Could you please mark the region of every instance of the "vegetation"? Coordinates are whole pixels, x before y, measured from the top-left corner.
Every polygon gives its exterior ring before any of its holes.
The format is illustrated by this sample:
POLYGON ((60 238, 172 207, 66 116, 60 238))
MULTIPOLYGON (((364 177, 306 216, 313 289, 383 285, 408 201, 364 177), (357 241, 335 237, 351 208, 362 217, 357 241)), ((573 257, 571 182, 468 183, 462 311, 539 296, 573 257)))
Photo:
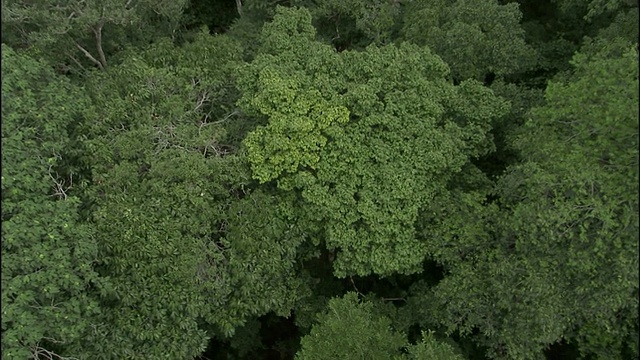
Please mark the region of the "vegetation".
POLYGON ((2 357, 6 359, 568 359, 638 359, 639 335, 640 268, 638 5, 634 1, 358 0, 97 1, 11 1, 2 2, 2 357))

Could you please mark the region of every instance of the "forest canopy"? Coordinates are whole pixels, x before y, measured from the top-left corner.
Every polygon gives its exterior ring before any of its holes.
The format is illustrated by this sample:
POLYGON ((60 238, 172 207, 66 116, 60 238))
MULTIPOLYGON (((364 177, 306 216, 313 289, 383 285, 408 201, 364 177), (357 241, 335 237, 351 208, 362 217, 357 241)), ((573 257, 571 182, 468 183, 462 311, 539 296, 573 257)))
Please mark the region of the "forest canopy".
POLYGON ((515 0, 328 0, 40 1, 11 0, 2 2, 2 359, 500 359, 637 359, 639 355, 639 129, 638 5, 635 1, 515 0))

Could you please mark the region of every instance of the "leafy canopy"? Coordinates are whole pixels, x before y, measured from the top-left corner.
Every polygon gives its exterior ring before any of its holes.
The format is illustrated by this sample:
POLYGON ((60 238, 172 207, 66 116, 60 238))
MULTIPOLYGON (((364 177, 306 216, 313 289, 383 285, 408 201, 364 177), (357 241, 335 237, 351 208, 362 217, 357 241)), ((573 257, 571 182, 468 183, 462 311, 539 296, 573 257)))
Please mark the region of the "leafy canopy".
POLYGON ((99 261, 95 229, 81 222, 78 212, 80 201, 74 190, 74 175, 65 165, 72 143, 67 130, 72 123, 83 121, 90 103, 81 89, 72 85, 65 79, 57 77, 44 62, 19 54, 3 43, 2 48, 2 330, 2 356, 13 359, 43 356, 81 355, 82 344, 101 309, 95 298, 95 291, 108 289, 108 284, 92 268, 99 261), (66 352, 61 352, 57 347, 59 343, 67 343, 66 352))
POLYGON ((276 180, 280 189, 297 192, 310 212, 309 222, 321 224, 328 248, 341 250, 333 266, 337 275, 407 272, 416 272, 425 256, 424 247, 415 240, 413 227, 419 208, 430 201, 451 176, 458 172, 469 158, 486 153, 493 147, 487 135, 491 120, 506 111, 506 104, 477 82, 467 81, 456 87, 446 80, 449 68, 427 49, 405 43, 397 46, 369 47, 366 51, 337 53, 328 46, 315 41, 309 12, 304 9, 279 8, 274 21, 263 28, 261 52, 252 63, 240 69, 238 84, 243 95, 237 104, 246 112, 262 118, 266 122, 249 134, 245 141, 253 177, 261 182, 276 180))

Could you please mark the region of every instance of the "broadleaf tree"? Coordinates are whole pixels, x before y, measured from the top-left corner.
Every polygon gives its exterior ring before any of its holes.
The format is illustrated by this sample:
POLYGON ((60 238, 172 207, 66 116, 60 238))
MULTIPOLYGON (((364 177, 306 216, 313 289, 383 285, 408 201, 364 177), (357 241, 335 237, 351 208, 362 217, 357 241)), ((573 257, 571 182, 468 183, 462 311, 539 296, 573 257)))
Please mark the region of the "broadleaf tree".
POLYGON ((479 156, 493 149, 491 139, 487 135, 492 119, 505 113, 508 104, 477 82, 468 81, 454 87, 447 78, 449 68, 428 49, 408 44, 368 47, 366 51, 338 53, 330 47, 314 40, 315 33, 309 12, 305 9, 279 8, 277 17, 263 29, 261 52, 251 64, 241 68, 238 83, 243 95, 238 104, 248 113, 262 118, 265 123, 248 135, 245 141, 253 177, 263 183, 275 180, 280 189, 297 192, 310 211, 310 222, 320 223, 327 248, 338 251, 334 265, 337 276, 418 272, 426 254, 414 235, 414 223, 419 209, 433 198, 439 189, 472 157, 479 156))
MULTIPOLYGON (((638 307, 638 198, 633 196, 638 190, 638 80, 637 51, 633 44, 618 42, 619 51, 603 50, 592 54, 578 53, 573 59, 573 79, 551 82, 545 93, 545 104, 532 110, 520 134, 511 139, 525 161, 510 167, 497 183, 498 208, 495 217, 480 221, 480 232, 463 223, 454 224, 452 230, 459 242, 473 244, 465 257, 449 251, 441 260, 450 273, 434 288, 416 296, 431 300, 430 310, 423 311, 425 320, 445 324, 451 332, 456 331, 469 335, 478 328, 477 342, 488 347, 491 358, 542 358, 544 348, 563 339, 576 342, 584 356, 597 354, 600 358, 621 358, 637 350, 637 326, 632 325, 638 307), (622 53, 621 58, 610 54, 622 53)), ((439 253, 446 254, 444 245, 439 253)))
POLYGON ((97 323, 102 309, 97 299, 97 294, 109 288, 107 279, 99 276, 93 267, 100 262, 95 228, 83 222, 79 215, 80 199, 75 189, 80 186, 71 171, 63 165, 72 143, 67 130, 71 123, 86 121, 90 102, 81 89, 53 73, 44 62, 16 52, 3 43, 2 48, 2 328, 2 357, 7 359, 34 358, 83 355, 76 351, 97 323))

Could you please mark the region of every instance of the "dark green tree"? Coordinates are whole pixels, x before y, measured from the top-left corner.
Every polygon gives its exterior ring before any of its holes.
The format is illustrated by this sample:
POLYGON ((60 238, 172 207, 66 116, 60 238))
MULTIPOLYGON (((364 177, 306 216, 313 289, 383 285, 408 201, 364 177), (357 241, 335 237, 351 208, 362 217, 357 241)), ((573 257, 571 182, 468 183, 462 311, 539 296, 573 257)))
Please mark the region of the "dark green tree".
POLYGON ((179 24, 187 0, 170 1, 160 2, 152 0, 134 1, 130 0, 86 1, 69 0, 55 1, 40 0, 36 1, 10 0, 2 2, 2 42, 10 45, 17 49, 27 49, 36 57, 48 60, 57 66, 65 66, 79 70, 91 67, 105 69, 110 63, 109 56, 129 45, 145 45, 157 38, 173 34, 179 24))
POLYGON ((278 199, 268 192, 253 191, 246 161, 238 146, 247 125, 242 114, 233 107, 238 94, 234 88, 233 69, 239 64, 242 50, 231 38, 211 35, 205 29, 191 42, 177 48, 169 39, 160 40, 144 52, 128 51, 122 63, 87 77, 88 91, 98 109, 98 120, 85 126, 87 152, 83 160, 92 170, 92 183, 84 194, 92 204, 93 220, 99 235, 100 254, 106 264, 98 269, 118 285, 105 301, 104 328, 96 336, 108 336, 109 342, 95 340, 89 350, 94 354, 108 353, 123 358, 191 358, 203 351, 212 336, 231 336, 247 319, 273 311, 286 316, 297 300, 296 291, 307 296, 304 285, 296 277, 296 244, 304 239, 289 219, 295 219, 284 198, 278 199))
MULTIPOLYGON (((637 355, 637 317, 638 295, 638 57, 635 44, 615 42, 598 52, 577 54, 572 63, 574 68, 571 80, 551 82, 545 93, 546 104, 533 110, 522 130, 512 141, 521 154, 523 163, 511 166, 496 186, 500 207, 488 218, 471 221, 468 212, 449 217, 453 249, 443 242, 439 254, 449 273, 436 287, 416 297, 430 300, 436 305, 423 310, 425 320, 444 324, 451 330, 469 336, 474 329, 479 329, 478 342, 488 347, 492 358, 541 358, 544 348, 562 339, 576 339, 583 354, 612 359, 637 355)), ((475 214, 491 214, 487 206, 475 214)))
POLYGON ((355 0, 342 1, 334 0, 321 2, 304 0, 294 0, 293 5, 306 7, 312 15, 314 25, 317 29, 320 40, 333 44, 338 50, 351 49, 364 49, 367 45, 374 44, 382 45, 392 42, 397 36, 400 25, 402 10, 401 1, 377 0, 373 1, 355 0))
POLYGON ((439 1, 416 0, 408 3, 404 12, 403 25, 403 39, 421 45, 427 45, 449 65, 453 77, 458 80, 469 79, 483 80, 490 73, 498 76, 502 76, 531 70, 537 61, 537 53, 525 42, 524 31, 520 24, 522 16, 517 4, 513 2, 502 4, 496 0, 471 1, 463 0, 452 2, 443 0, 439 1))
POLYGON ((85 339, 99 322, 100 307, 95 295, 108 289, 108 284, 93 270, 99 260, 96 229, 81 221, 78 212, 80 200, 75 189, 81 185, 73 172, 65 165, 73 143, 67 130, 73 123, 87 121, 87 111, 91 105, 83 90, 54 74, 45 63, 20 54, 3 44, 2 51, 2 353, 2 359, 53 358, 84 355, 79 350, 85 339))

